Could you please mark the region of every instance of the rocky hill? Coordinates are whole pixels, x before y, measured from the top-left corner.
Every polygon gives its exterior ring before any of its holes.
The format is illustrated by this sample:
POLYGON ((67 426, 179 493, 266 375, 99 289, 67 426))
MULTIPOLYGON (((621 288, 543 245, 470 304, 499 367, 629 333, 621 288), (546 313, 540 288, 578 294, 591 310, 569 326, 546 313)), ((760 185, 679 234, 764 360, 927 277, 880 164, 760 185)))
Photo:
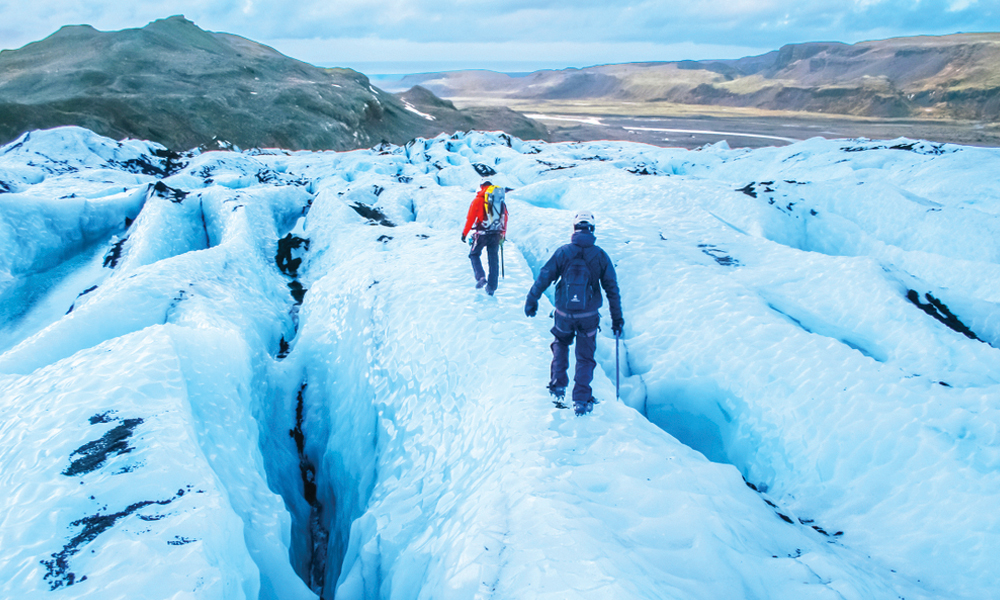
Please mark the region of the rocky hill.
POLYGON ((288 57, 264 45, 231 34, 207 32, 179 15, 135 29, 104 33, 86 25, 64 27, 47 38, 15 50, 0 51, 0 144, 10 141, 25 131, 77 124, 109 137, 154 140, 176 150, 231 144, 241 147, 280 147, 290 149, 350 149, 369 146, 385 141, 401 144, 415 137, 429 137, 462 129, 499 129, 498 123, 508 123, 518 130, 510 132, 529 138, 545 139, 545 127, 504 109, 467 112, 443 106, 432 115, 406 105, 400 98, 374 87, 364 75, 348 69, 323 69, 288 57))
POLYGON ((481 130, 502 131, 523 139, 546 139, 547 133, 544 125, 526 117, 520 113, 505 107, 470 107, 460 110, 450 101, 441 99, 425 88, 417 85, 408 90, 395 94, 409 110, 414 111, 435 122, 445 131, 458 131, 481 130))
POLYGON ((789 45, 763 55, 732 60, 632 63, 553 71, 539 71, 521 77, 486 71, 471 71, 415 75, 402 79, 400 89, 418 84, 445 98, 491 97, 496 98, 550 100, 581 99, 716 105, 878 117, 925 117, 1000 121, 1000 33, 901 38, 852 44, 812 43, 789 45))

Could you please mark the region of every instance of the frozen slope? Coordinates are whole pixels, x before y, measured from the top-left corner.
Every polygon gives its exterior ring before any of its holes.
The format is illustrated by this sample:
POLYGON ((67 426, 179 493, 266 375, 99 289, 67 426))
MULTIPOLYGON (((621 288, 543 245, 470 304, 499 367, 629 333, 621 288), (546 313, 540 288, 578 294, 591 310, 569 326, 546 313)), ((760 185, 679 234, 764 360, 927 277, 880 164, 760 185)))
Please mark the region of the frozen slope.
MULTIPOLYGON (((320 193, 309 216, 323 261, 309 265, 324 275, 311 286, 302 314, 305 325, 291 356, 306 361, 308 417, 323 425, 325 447, 315 448, 323 472, 347 471, 333 489, 361 480, 372 487, 352 511, 353 523, 336 597, 359 598, 395 597, 714 598, 722 597, 787 598, 886 597, 907 586, 876 567, 862 563, 812 530, 787 524, 751 491, 732 467, 713 464, 660 431, 624 405, 613 402, 613 384, 602 375, 598 388, 603 399, 595 419, 575 419, 569 410, 553 410, 546 393, 548 322, 526 320, 519 310, 532 275, 510 246, 506 280, 493 300, 474 290, 452 227, 438 233, 419 222, 393 229, 352 228, 343 221, 357 220, 334 195, 320 193), (326 359, 361 354, 363 361, 326 359)), ((428 199, 417 206, 436 214, 450 203, 428 199)))
MULTIPOLYGON (((268 187, 244 210, 233 210, 240 194, 216 186, 177 204, 161 199, 150 177, 132 177, 131 192, 145 201, 125 240, 108 239, 104 264, 80 266, 90 286, 68 306, 46 301, 14 309, 42 329, 0 355, 2 490, 0 589, 4 598, 50 597, 51 591, 67 597, 108 598, 313 598, 288 562, 289 516, 280 497, 268 489, 255 412, 260 410, 268 346, 275 344, 292 301, 281 289, 282 279, 272 265, 276 223, 297 216, 308 197, 300 189, 268 187)), ((80 203, 70 195, 33 208, 32 189, 0 195, 8 230, 24 232, 19 239, 4 238, 5 253, 59 255, 87 228, 119 226, 133 208, 129 203, 98 213, 88 200, 80 203), (66 200, 64 224, 44 218, 52 235, 33 235, 15 215, 54 211, 60 200, 66 200)), ((61 146, 89 147, 88 159, 119 153, 115 143, 78 129, 49 131, 2 150, 7 174, 18 187, 33 179, 66 193, 125 177, 94 168, 66 168, 85 152, 57 153, 61 146)), ((57 291, 76 279, 73 273, 52 285, 57 291)), ((15 274, 11 288, 24 285, 15 274)))
POLYGON ((998 448, 1000 152, 908 141, 820 140, 749 152, 719 146, 691 152, 617 143, 543 145, 480 132, 348 153, 222 152, 167 157, 153 143, 108 141, 83 130, 68 128, 32 134, 0 150, 0 280, 5 322, 0 327, 3 593, 14 597, 181 598, 738 598, 994 598, 1000 585, 990 557, 1000 555, 998 448), (528 320, 521 309, 534 273, 569 234, 571 215, 584 208, 598 215, 598 242, 615 259, 625 303, 621 402, 616 401, 614 339, 599 334, 596 412, 583 419, 553 407, 547 394, 549 308, 528 320), (476 291, 458 233, 481 173, 510 189, 511 222, 502 285, 493 299, 476 291))

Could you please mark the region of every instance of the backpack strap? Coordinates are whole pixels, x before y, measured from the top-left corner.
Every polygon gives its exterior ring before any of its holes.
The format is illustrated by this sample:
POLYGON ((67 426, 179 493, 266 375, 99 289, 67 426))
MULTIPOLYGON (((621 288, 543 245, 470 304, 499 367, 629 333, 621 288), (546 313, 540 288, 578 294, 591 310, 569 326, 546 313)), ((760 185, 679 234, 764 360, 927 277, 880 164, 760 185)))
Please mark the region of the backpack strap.
MULTIPOLYGON (((583 260, 587 267, 589 273, 593 276, 595 275, 594 271, 591 265, 590 261, 588 261, 585 254, 586 248, 581 246, 579 258, 583 260)), ((596 276, 598 289, 599 289, 600 281, 600 276, 596 276)))
POLYGON ((484 207, 484 213, 488 218, 490 210, 489 212, 490 199, 491 194, 495 187, 491 185, 487 187, 483 195, 484 207))

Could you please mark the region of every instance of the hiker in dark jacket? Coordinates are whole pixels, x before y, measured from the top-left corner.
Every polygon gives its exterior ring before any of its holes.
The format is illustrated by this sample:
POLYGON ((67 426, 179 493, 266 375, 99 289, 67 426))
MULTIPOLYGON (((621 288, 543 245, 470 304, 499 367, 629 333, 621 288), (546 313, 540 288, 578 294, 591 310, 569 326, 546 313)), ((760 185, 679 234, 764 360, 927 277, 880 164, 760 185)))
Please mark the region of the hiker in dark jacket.
POLYGON ((552 330, 554 340, 551 345, 553 355, 548 389, 556 399, 556 405, 561 407, 568 381, 568 347, 576 340, 576 365, 572 397, 576 414, 583 415, 591 411, 594 403, 591 384, 596 363, 594 358, 599 320, 598 310, 602 305, 601 286, 607 296, 612 320, 612 329, 616 337, 621 335, 624 325, 617 279, 613 264, 605 251, 595 244, 593 214, 580 212, 574 219, 574 231, 570 243, 559 248, 542 268, 526 299, 524 311, 528 317, 533 317, 537 312, 539 298, 552 283, 557 280, 555 291, 555 321, 552 330), (578 277, 569 274, 581 266, 576 259, 581 257, 586 264, 585 284, 572 285, 572 281, 578 277), (571 293, 568 288, 586 284, 588 290, 583 299, 577 293, 571 293))

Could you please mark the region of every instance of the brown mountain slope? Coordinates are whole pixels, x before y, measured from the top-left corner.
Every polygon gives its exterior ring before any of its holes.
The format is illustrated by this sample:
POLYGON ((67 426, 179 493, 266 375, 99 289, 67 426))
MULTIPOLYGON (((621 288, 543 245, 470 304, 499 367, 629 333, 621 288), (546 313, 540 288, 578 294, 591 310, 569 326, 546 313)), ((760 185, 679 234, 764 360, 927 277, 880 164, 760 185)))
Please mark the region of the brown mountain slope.
POLYGON ((610 100, 632 102, 668 102, 843 114, 859 116, 956 118, 992 121, 1000 120, 1000 33, 901 38, 853 44, 813 43, 790 45, 763 55, 735 60, 632 63, 553 71, 539 71, 523 76, 477 71, 414 75, 403 79, 399 87, 420 84, 440 96, 455 99, 476 97, 547 100, 610 100))
POLYGON ((548 133, 544 125, 506 107, 471 107, 459 110, 449 101, 441 99, 421 86, 415 86, 408 91, 396 94, 408 109, 430 118, 443 126, 445 130, 456 131, 477 130, 502 131, 526 140, 548 139, 548 133))
MULTIPOLYGON (((415 137, 429 137, 463 128, 492 129, 491 114, 476 116, 457 110, 431 118, 408 109, 398 97, 373 87, 366 76, 348 69, 323 69, 289 58, 266 46, 235 35, 207 32, 180 16, 152 22, 144 28, 102 33, 86 25, 65 27, 49 37, 19 49, 0 51, 0 144, 12 140, 25 131, 64 125, 79 125, 114 138, 129 137, 152 140, 178 150, 227 142, 242 147, 280 147, 290 149, 348 149, 371 146, 383 141, 403 143, 415 137)), ((536 137, 544 137, 545 128, 535 123, 536 137)))

